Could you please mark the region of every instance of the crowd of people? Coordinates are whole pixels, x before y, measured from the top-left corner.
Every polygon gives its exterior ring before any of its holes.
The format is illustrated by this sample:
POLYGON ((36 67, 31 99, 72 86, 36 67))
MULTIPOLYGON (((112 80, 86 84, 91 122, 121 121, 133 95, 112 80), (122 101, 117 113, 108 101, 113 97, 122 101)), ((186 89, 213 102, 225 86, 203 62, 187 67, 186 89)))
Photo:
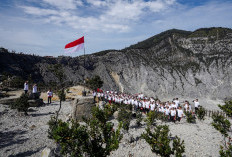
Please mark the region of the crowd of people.
POLYGON ((159 99, 151 97, 143 96, 145 95, 141 93, 135 94, 130 94, 120 93, 116 91, 107 91, 103 92, 102 90, 98 89, 97 91, 93 91, 94 102, 103 101, 108 102, 109 104, 113 103, 118 104, 132 105, 135 112, 139 111, 144 113, 146 114, 149 112, 154 112, 154 111, 163 113, 169 120, 175 122, 177 119, 179 122, 184 115, 184 111, 192 113, 194 113, 198 111, 199 105, 200 105, 198 99, 193 100, 194 104, 194 112, 193 112, 192 108, 190 104, 187 100, 181 103, 178 98, 175 98, 171 101, 161 102, 159 99))

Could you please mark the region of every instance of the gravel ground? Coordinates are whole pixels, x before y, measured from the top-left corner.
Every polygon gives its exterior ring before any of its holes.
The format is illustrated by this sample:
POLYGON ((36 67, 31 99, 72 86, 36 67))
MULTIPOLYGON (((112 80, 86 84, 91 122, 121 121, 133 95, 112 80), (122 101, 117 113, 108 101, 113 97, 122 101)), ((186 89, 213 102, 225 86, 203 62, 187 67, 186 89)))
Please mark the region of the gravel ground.
MULTIPOLYGON (((44 148, 48 147, 55 148, 55 143, 51 140, 47 138, 47 133, 48 127, 47 123, 52 115, 58 110, 59 106, 59 102, 53 102, 52 104, 39 107, 33 107, 29 109, 29 116, 20 115, 16 110, 11 110, 8 106, 0 104, 0 157, 15 156, 28 156, 37 157, 41 156, 41 153, 44 148)), ((210 157, 219 156, 219 150, 221 142, 223 139, 219 132, 214 129, 211 125, 212 119, 207 117, 203 122, 197 120, 197 124, 188 124, 185 118, 182 119, 180 123, 162 123, 161 121, 157 121, 157 124, 164 124, 169 125, 170 132, 173 136, 177 135, 183 140, 185 141, 185 156, 190 157, 210 157)), ((124 136, 120 144, 119 149, 111 153, 110 157, 122 157, 129 156, 140 157, 144 157, 157 156, 151 152, 150 146, 144 141, 146 140, 140 138, 140 135, 144 132, 146 127, 145 123, 140 127, 136 127, 136 120, 134 119, 131 123, 129 133, 124 132, 124 136)), ((60 113, 60 119, 66 120, 71 112, 72 108, 72 101, 67 101, 63 103, 60 113)), ((211 106, 205 102, 204 106, 207 108, 213 108, 217 109, 216 105, 211 106)), ((118 122, 114 118, 112 121, 117 128, 118 122)))
MULTIPOLYGON (((55 145, 53 141, 47 138, 47 133, 48 127, 47 123, 50 119, 50 116, 55 115, 55 111, 59 110, 59 102, 54 102, 51 104, 40 107, 33 107, 29 108, 29 116, 20 115, 16 110, 11 110, 8 106, 4 105, 0 105, 0 145, 0 157, 15 156, 30 156, 37 157, 41 156, 42 150, 46 147, 54 147, 55 145)), ((59 118, 65 120, 71 112, 71 107, 70 102, 64 102, 61 109, 59 118)))

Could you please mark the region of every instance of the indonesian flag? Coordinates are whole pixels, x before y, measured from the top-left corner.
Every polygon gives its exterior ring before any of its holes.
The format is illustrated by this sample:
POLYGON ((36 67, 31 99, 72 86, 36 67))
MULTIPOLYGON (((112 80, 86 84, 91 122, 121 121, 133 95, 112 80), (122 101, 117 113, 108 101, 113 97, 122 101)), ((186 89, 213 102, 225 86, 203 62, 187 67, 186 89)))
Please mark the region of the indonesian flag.
POLYGON ((66 45, 64 51, 65 49, 65 53, 71 53, 76 52, 84 48, 84 36, 66 45))

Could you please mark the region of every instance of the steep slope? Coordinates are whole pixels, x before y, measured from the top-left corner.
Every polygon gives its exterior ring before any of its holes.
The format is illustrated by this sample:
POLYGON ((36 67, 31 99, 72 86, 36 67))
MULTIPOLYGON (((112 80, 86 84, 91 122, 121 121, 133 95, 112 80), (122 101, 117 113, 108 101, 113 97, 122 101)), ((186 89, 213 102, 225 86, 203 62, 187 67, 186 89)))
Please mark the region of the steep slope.
MULTIPOLYGON (((232 92, 231 75, 232 68, 231 64, 232 50, 232 30, 227 28, 205 28, 199 29, 193 32, 178 30, 173 29, 159 34, 122 50, 108 50, 86 56, 86 77, 91 77, 94 75, 100 75, 104 82, 104 89, 120 90, 124 92, 137 93, 142 92, 150 96, 167 96, 203 97, 218 98, 222 99, 230 96, 232 92)), ((68 57, 50 58, 45 58, 34 56, 22 55, 3 52, 3 48, 0 54, 0 58, 1 73, 5 71, 19 75, 23 74, 24 78, 31 74, 40 81, 47 83, 52 81, 59 82, 55 70, 51 71, 51 66, 58 65, 57 67, 63 69, 66 77, 65 81, 70 84, 75 83, 80 83, 83 79, 84 68, 83 65, 83 56, 72 58, 68 57), (5 62, 6 59, 10 61, 5 62)))

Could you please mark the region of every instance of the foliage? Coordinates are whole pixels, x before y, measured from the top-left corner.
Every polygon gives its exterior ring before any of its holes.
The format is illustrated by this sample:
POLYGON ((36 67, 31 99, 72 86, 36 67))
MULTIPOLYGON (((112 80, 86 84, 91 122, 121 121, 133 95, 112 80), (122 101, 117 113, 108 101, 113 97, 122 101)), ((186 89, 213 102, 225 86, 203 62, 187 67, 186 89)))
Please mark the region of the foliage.
POLYGON ((201 106, 200 106, 196 114, 197 114, 197 118, 200 120, 204 120, 205 114, 206 116, 206 112, 205 108, 204 108, 201 106))
POLYGON ((226 149, 222 146, 220 146, 220 150, 219 153, 221 157, 231 157, 232 151, 232 142, 230 138, 229 137, 227 144, 226 145, 226 149))
POLYGON ((216 114, 212 116, 213 119, 212 126, 221 133, 224 137, 224 145, 222 146, 221 144, 219 153, 221 157, 230 157, 232 153, 232 142, 231 138, 228 134, 228 133, 230 130, 231 125, 230 121, 225 118, 225 117, 221 115, 216 115, 216 114), (227 142, 226 140, 227 137, 227 142))
POLYGON ((77 122, 73 121, 70 123, 59 120, 57 121, 53 116, 51 119, 48 124, 49 124, 49 129, 48 131, 49 135, 48 137, 55 140, 60 145, 62 149, 61 154, 65 156, 86 156, 94 157, 98 156, 105 157, 110 154, 111 151, 115 150, 119 147, 119 143, 122 138, 120 132, 122 125, 120 122, 116 132, 113 128, 113 123, 107 122, 108 118, 112 113, 108 112, 111 108, 106 107, 103 111, 98 108, 94 108, 92 112, 92 118, 88 119, 84 118, 85 124, 82 125, 77 122))
POLYGON ((61 145, 61 154, 69 154, 74 157, 77 156, 82 156, 82 153, 88 150, 86 149, 87 141, 89 138, 89 134, 88 134, 86 126, 81 126, 78 122, 74 121, 73 121, 70 123, 63 122, 60 120, 58 120, 57 125, 54 118, 53 118, 48 122, 49 126, 49 138, 53 139, 58 143, 61 145))
POLYGON ((225 105, 218 105, 220 109, 224 111, 225 112, 227 116, 232 117, 232 100, 228 101, 227 102, 226 100, 225 105))
POLYGON ((138 127, 142 125, 141 123, 143 119, 142 118, 142 113, 141 112, 137 112, 136 115, 136 123, 138 127))
POLYGON ((146 117, 145 121, 149 127, 150 126, 153 125, 155 122, 156 117, 157 119, 156 114, 156 112, 152 111, 150 111, 147 115, 147 119, 146 117))
POLYGON ((97 75, 92 78, 86 81, 86 85, 93 90, 96 90, 97 88, 101 88, 103 84, 103 82, 100 77, 100 76, 97 75))
POLYGON ((187 111, 188 112, 184 111, 185 114, 187 118, 187 122, 190 123, 196 123, 196 118, 192 113, 187 111))
POLYGON ((61 101, 65 101, 66 99, 66 95, 64 91, 64 89, 62 89, 58 91, 58 96, 60 100, 61 101))
POLYGON ((123 129, 127 131, 129 130, 130 120, 131 122, 132 116, 132 112, 124 109, 122 108, 123 109, 119 110, 118 116, 118 120, 120 123, 121 121, 123 125, 123 129))
POLYGON ((228 131, 230 131, 230 127, 231 125, 230 121, 225 118, 224 116, 220 115, 213 115, 212 117, 213 119, 212 126, 217 130, 224 136, 227 137, 228 135, 228 131))
POLYGON ((159 125, 154 128, 154 132, 151 132, 150 127, 146 128, 146 133, 144 133, 140 136, 145 139, 147 143, 151 146, 151 150, 157 154, 158 154, 163 157, 168 157, 171 155, 182 156, 182 152, 183 154, 185 150, 184 141, 182 141, 176 136, 175 140, 172 140, 171 135, 170 133, 169 135, 169 127, 166 125, 159 125), (171 141, 173 141, 172 144, 172 149, 171 146, 171 141))
POLYGON ((17 99, 16 102, 11 105, 11 108, 17 109, 19 112, 24 112, 27 116, 27 112, 29 107, 28 99, 29 101, 29 96, 28 95, 23 93, 20 97, 20 98, 17 99))

